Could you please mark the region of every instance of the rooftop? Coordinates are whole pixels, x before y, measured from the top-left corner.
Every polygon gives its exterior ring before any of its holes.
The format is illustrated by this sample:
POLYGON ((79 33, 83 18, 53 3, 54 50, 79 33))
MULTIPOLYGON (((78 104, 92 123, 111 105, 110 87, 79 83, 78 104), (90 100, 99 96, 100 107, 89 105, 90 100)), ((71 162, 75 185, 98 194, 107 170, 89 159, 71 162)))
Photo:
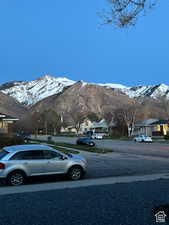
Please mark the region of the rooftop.
POLYGON ((8 152, 20 150, 53 150, 53 148, 47 145, 40 145, 31 144, 27 145, 17 145, 5 147, 3 149, 8 152))

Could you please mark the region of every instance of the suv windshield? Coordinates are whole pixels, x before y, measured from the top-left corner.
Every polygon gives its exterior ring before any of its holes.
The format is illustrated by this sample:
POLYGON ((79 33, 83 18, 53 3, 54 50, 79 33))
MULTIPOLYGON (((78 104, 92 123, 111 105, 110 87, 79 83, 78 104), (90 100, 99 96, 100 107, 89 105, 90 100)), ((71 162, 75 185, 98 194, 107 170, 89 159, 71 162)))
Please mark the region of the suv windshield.
POLYGON ((0 149, 0 159, 1 159, 8 154, 8 152, 4 150, 0 149))

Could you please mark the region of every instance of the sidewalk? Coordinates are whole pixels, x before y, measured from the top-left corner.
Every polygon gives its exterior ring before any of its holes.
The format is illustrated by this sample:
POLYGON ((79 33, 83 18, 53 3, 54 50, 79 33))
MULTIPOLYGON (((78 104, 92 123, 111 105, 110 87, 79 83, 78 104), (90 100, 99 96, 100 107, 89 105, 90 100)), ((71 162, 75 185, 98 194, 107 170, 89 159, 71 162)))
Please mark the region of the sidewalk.
POLYGON ((94 179, 86 179, 78 181, 72 182, 73 181, 56 182, 50 183, 36 184, 26 185, 14 187, 0 187, 0 195, 14 194, 19 193, 26 193, 31 192, 46 191, 64 189, 76 188, 94 186, 105 185, 121 183, 143 182, 163 179, 169 179, 169 173, 167 174, 157 174, 153 175, 133 176, 113 177, 106 178, 94 179))

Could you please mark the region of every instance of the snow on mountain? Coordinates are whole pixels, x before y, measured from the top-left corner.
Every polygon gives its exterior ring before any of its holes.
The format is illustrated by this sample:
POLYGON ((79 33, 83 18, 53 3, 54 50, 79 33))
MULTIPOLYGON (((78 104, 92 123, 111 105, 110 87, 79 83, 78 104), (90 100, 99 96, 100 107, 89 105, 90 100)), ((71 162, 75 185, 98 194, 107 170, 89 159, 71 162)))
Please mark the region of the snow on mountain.
MULTIPOLYGON (((35 80, 27 82, 19 81, 9 82, 2 85, 0 85, 0 91, 1 91, 6 94, 13 97, 19 101, 19 102, 28 106, 30 106, 45 98, 53 95, 62 92, 64 88, 72 85, 76 83, 76 82, 63 77, 54 77, 49 75, 45 75, 45 76, 35 80)), ((88 83, 83 81, 79 81, 81 84, 81 88, 85 87, 87 85, 98 85, 106 88, 110 88, 114 90, 119 90, 123 93, 127 95, 131 98, 138 97, 143 97, 148 96, 154 98, 155 98, 160 95, 164 95, 168 97, 169 100, 169 86, 164 84, 155 85, 141 86, 129 87, 119 84, 107 83, 103 84, 99 83, 88 83)))
POLYGON ((160 85, 155 85, 143 86, 133 87, 125 89, 122 89, 122 93, 123 92, 129 96, 130 98, 139 97, 147 97, 145 96, 149 97, 156 98, 156 97, 165 95, 165 96, 169 97, 168 93, 169 91, 169 86, 168 86, 164 84, 158 84, 160 85))
POLYGON ((140 97, 144 97, 148 96, 149 97, 156 98, 156 97, 165 95, 169 100, 169 86, 165 85, 166 84, 152 85, 144 86, 128 87, 123 85, 117 84, 113 84, 109 83, 111 84, 101 84, 99 85, 104 86, 108 88, 118 89, 122 92, 129 96, 131 98, 140 97))
POLYGON ((41 100, 49 96, 62 92, 64 88, 70 86, 76 82, 63 77, 55 77, 47 75, 43 77, 39 78, 39 79, 28 82, 14 82, 12 87, 6 89, 0 90, 4 93, 15 98, 16 99, 21 103, 27 105, 32 105, 41 100))
POLYGON ((98 85, 105 87, 116 89, 127 89, 129 88, 125 86, 120 84, 107 83, 103 84, 99 83, 98 85))

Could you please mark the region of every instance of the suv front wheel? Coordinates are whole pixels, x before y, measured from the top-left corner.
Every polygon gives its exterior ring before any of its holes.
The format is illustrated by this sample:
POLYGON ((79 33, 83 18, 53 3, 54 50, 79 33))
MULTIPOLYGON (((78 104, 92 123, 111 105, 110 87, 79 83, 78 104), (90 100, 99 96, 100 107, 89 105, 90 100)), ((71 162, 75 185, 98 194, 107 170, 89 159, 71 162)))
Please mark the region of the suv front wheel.
POLYGON ((68 178, 71 180, 75 181, 81 179, 83 175, 83 169, 79 166, 74 166, 71 168, 70 169, 68 173, 68 178))
POLYGON ((24 173, 25 172, 19 171, 14 171, 10 173, 7 178, 7 184, 11 186, 18 186, 24 184, 26 177, 24 173))

